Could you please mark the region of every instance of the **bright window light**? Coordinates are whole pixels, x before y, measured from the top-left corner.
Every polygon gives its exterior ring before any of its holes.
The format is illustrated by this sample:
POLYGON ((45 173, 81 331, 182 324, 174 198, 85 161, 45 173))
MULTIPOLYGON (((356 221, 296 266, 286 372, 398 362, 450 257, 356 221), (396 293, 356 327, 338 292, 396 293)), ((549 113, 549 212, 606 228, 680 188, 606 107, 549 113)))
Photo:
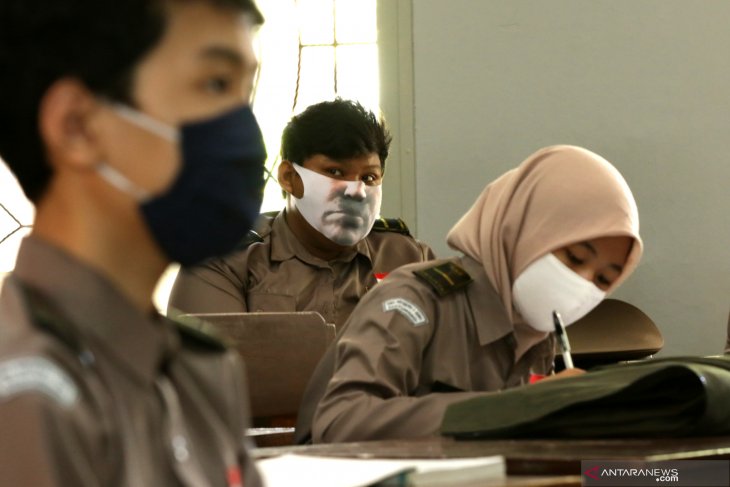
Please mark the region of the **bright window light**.
POLYGON ((23 237, 28 234, 34 215, 34 207, 25 197, 16 179, 2 160, 0 158, 0 274, 11 271, 14 267, 19 246, 23 237))

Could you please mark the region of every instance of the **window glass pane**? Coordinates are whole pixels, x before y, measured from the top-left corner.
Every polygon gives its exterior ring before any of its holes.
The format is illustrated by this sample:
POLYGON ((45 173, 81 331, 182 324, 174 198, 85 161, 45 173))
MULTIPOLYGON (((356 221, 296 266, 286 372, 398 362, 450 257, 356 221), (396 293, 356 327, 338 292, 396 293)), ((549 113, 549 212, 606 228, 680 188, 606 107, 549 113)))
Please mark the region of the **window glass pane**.
POLYGON ((283 208, 284 202, 276 177, 276 168, 279 158, 281 133, 292 114, 297 80, 299 48, 299 22, 296 0, 271 0, 257 3, 266 20, 255 39, 259 62, 259 68, 253 108, 263 133, 268 155, 266 168, 274 176, 267 181, 261 212, 279 210, 283 208))
MULTIPOLYGON (((282 210, 285 206, 285 199, 278 181, 278 166, 280 161, 280 157, 277 152, 277 155, 269 170, 271 175, 264 191, 264 198, 262 202, 261 209, 262 213, 282 210)), ((277 144, 278 147, 281 144, 277 144)))
POLYGON ((285 205, 276 177, 279 158, 281 133, 292 115, 299 113, 311 104, 331 99, 336 95, 357 99, 377 113, 378 109, 378 84, 376 36, 376 2, 372 0, 337 1, 329 0, 269 0, 258 3, 266 19, 257 37, 260 67, 254 102, 254 109, 263 131, 269 157, 266 165, 272 176, 265 190, 262 211, 280 210, 285 205), (348 50, 338 51, 338 78, 337 93, 335 93, 334 20, 335 9, 340 27, 339 43, 349 39, 356 42, 373 41, 373 50, 349 50, 352 55, 366 57, 360 60, 347 60, 348 50), (302 31, 302 58, 299 57, 300 30, 302 31), (307 47, 307 43, 326 44, 330 46, 307 47), (366 71, 365 78, 355 73, 366 71))
POLYGON ((0 202, 0 242, 2 242, 10 235, 14 232, 21 226, 13 217, 4 205, 0 202))
POLYGON ((377 41, 376 4, 376 0, 336 0, 336 39, 338 43, 373 43, 377 41))
POLYGON ((22 239, 31 230, 26 226, 31 224, 34 216, 34 209, 32 205, 25 197, 17 181, 3 161, 0 159, 0 273, 11 271, 14 267, 18 248, 22 239))
MULTIPOLYGON (((17 180, 5 163, 0 158, 0 202, 22 225, 31 225, 34 215, 34 207, 25 196, 17 180)), ((0 235, 0 240, 2 240, 3 235, 0 235)))
POLYGON ((333 30, 334 20, 334 7, 333 0, 298 0, 297 4, 298 8, 298 16, 300 24, 301 40, 302 44, 332 44, 334 40, 334 34, 333 30))
POLYGON ((295 113, 299 113, 309 105, 323 101, 333 99, 335 95, 334 76, 335 68, 334 47, 304 47, 302 50, 299 92, 295 109, 295 113))
POLYGON ((344 98, 355 99, 371 110, 377 115, 379 114, 379 77, 378 52, 376 44, 337 46, 337 55, 338 95, 344 98))
POLYGON ((22 240, 30 231, 30 227, 22 227, 10 236, 4 235, 2 236, 6 239, 0 243, 0 273, 9 272, 14 268, 19 247, 22 240))

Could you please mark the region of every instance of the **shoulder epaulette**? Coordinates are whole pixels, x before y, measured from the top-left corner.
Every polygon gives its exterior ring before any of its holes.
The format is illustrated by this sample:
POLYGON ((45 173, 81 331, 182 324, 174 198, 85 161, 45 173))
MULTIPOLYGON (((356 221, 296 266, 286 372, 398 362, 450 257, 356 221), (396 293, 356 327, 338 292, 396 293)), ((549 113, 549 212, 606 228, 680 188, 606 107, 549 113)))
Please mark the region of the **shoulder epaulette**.
POLYGON ((387 218, 381 217, 375 220, 372 230, 377 231, 393 232, 408 235, 410 235, 410 232, 406 224, 402 219, 398 218, 387 218))
POLYGON ((460 266, 452 262, 446 262, 422 269, 414 272, 417 277, 427 282, 436 292, 438 296, 442 297, 465 287, 473 281, 472 277, 460 266))
POLYGON ((20 287, 24 297, 30 314, 31 320, 35 325, 53 336, 78 355, 84 351, 84 347, 73 330, 75 329, 66 318, 64 314, 44 295, 32 287, 28 286, 21 282, 20 287))
POLYGON ((262 242, 265 240, 258 233, 251 229, 244 237, 236 246, 236 250, 243 250, 247 248, 254 243, 262 242))
POLYGON ((187 316, 182 317, 178 317, 173 320, 175 324, 180 336, 184 343, 198 347, 216 351, 223 351, 227 349, 226 341, 213 326, 206 322, 197 318, 187 316))

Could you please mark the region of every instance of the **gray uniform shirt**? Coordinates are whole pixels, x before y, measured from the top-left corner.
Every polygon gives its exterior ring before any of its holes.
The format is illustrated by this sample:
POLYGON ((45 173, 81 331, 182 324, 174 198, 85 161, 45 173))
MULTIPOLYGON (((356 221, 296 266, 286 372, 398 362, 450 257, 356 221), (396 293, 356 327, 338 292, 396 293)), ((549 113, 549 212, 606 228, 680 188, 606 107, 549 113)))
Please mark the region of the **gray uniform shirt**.
POLYGON ((439 297, 431 285, 415 276, 413 272, 449 262, 444 260, 405 266, 392 274, 365 296, 346 324, 335 345, 328 350, 309 385, 301 408, 297 431, 298 441, 306 440, 310 425, 313 442, 338 442, 421 437, 437 434, 446 408, 449 404, 484 394, 480 391, 498 391, 527 383, 531 373, 546 374, 553 370, 554 342, 552 336, 534 346, 516 361, 514 330, 498 294, 489 281, 481 264, 467 257, 450 260, 466 271, 474 280, 464 288, 439 297))
POLYGON ((254 486, 261 485, 256 471, 245 450, 244 435, 248 419, 248 404, 242 367, 238 357, 201 332, 183 330, 162 316, 142 314, 105 278, 61 250, 32 236, 23 241, 14 273, 5 281, 0 301, 0 477, 3 485, 54 486, 254 486))
POLYGON ((309 253, 289 228, 285 218, 285 212, 281 212, 274 218, 264 216, 257 229, 262 240, 222 258, 212 259, 204 265, 181 270, 171 293, 169 308, 191 313, 274 311, 284 312, 299 311, 316 311, 339 329, 365 293, 377 283, 376 274, 386 274, 400 266, 434 258, 432 249, 409 235, 395 231, 373 231, 348 254, 334 261, 325 261, 309 253))

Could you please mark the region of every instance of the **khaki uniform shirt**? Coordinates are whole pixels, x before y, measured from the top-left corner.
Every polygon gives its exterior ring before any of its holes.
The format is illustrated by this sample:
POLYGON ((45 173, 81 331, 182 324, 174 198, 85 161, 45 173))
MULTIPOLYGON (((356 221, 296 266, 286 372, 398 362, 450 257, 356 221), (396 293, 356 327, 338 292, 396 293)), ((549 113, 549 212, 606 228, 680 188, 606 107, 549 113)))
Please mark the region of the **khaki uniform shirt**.
POLYGON ((325 261, 310 254, 291 231, 285 219, 285 212, 281 212, 274 218, 265 218, 256 230, 263 239, 224 258, 210 260, 205 265, 181 271, 171 293, 170 308, 189 313, 276 311, 281 312, 318 311, 326 320, 340 328, 364 294, 377 283, 375 273, 388 273, 400 266, 434 258, 432 250, 426 245, 405 234, 386 231, 372 231, 366 238, 359 242, 351 253, 335 261, 325 261))
POLYGON ((201 332, 183 330, 162 316, 142 314, 105 278, 61 250, 32 236, 23 241, 14 273, 5 281, 0 301, 0 483, 4 485, 41 487, 52 486, 260 486, 258 475, 246 453, 244 441, 248 407, 242 367, 238 357, 201 332))
POLYGON ((531 373, 546 374, 552 370, 554 347, 553 335, 529 349, 516 363, 514 331, 499 296, 488 279, 480 263, 465 257, 406 266, 375 287, 362 301, 317 369, 305 395, 297 429, 298 441, 306 440, 312 409, 317 405, 311 429, 313 442, 338 442, 421 437, 437 434, 446 408, 449 404, 482 395, 484 391, 498 391, 527 383, 531 373), (473 283, 440 297, 431 285, 415 276, 412 272, 450 262, 458 264, 473 278, 473 283))
POLYGON ((730 354, 730 317, 729 315, 728 324, 727 340, 726 344, 725 351, 726 354, 730 354))

